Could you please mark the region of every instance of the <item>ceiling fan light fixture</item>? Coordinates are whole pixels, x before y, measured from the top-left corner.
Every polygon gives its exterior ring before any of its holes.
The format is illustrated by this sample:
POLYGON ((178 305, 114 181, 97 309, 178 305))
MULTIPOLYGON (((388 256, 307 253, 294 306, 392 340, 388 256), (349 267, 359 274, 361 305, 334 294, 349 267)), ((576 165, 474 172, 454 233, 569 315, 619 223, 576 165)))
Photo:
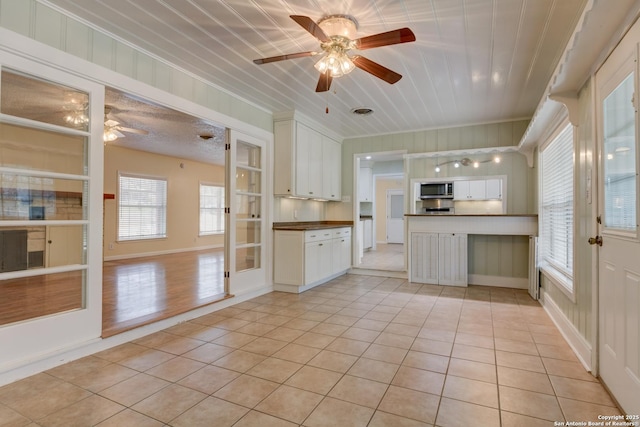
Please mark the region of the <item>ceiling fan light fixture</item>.
POLYGON ((355 18, 349 15, 338 14, 327 16, 318 21, 318 26, 323 30, 326 35, 330 37, 334 36, 343 37, 351 40, 355 39, 355 36, 358 29, 358 24, 355 18))
POLYGON ((324 74, 328 71, 332 77, 339 77, 349 73, 355 68, 353 61, 340 49, 332 49, 329 53, 316 62, 314 66, 321 74, 324 74))

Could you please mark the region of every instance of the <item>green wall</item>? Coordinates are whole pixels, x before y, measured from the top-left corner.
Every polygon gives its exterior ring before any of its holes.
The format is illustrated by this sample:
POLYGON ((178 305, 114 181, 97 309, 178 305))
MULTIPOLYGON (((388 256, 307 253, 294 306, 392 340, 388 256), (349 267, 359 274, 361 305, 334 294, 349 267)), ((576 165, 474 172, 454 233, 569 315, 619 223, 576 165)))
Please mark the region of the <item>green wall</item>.
MULTIPOLYGON (((516 121, 394 134, 345 139, 342 146, 342 194, 351 197, 351 202, 346 202, 328 205, 327 218, 353 220, 354 180, 354 155, 365 153, 404 151, 408 154, 429 153, 443 151, 497 147, 516 147, 528 126, 529 120, 516 121)), ((431 178, 436 177, 502 175, 507 175, 507 214, 534 214, 538 212, 535 204, 536 174, 533 168, 528 167, 525 156, 515 152, 501 154, 502 160, 500 164, 484 163, 477 169, 470 167, 455 169, 451 166, 442 169, 439 175, 435 173, 436 160, 432 158, 414 158, 408 161, 408 185, 413 178, 431 178)), ((469 245, 473 252, 470 257, 469 274, 491 276, 525 278, 528 274, 528 238, 507 236, 470 236, 469 245)), ((406 188, 405 193, 410 195, 410 189, 406 188)), ((490 155, 480 155, 481 160, 490 155)))

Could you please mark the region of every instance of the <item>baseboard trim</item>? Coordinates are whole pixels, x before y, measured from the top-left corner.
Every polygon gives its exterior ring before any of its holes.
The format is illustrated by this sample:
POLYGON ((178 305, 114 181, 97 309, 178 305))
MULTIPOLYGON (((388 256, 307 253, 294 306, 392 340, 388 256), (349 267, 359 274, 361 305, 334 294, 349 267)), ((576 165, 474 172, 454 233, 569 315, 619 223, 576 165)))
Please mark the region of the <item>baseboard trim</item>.
POLYGON ((541 297, 539 301, 542 306, 567 342, 581 363, 587 371, 592 372, 591 364, 592 356, 592 347, 560 309, 553 299, 541 288, 541 297))
POLYGON ((498 287, 520 289, 528 289, 528 278, 498 276, 470 274, 468 276, 468 283, 474 285, 498 287))
POLYGON ((348 274, 361 275, 396 278, 407 279, 408 275, 406 271, 379 270, 360 268, 351 268, 348 272, 348 274))
POLYGON ((306 285, 301 285, 281 284, 273 283, 273 290, 276 291, 292 293, 301 293, 320 285, 321 285, 335 278, 343 275, 347 273, 347 270, 339 272, 324 278, 316 282, 306 285))
POLYGON ((188 252, 204 250, 215 249, 219 249, 224 248, 224 245, 218 244, 216 245, 211 245, 195 247, 187 248, 174 249, 170 250, 147 252, 131 254, 124 255, 104 256, 103 259, 105 261, 114 261, 126 259, 138 258, 154 256, 165 255, 188 252))

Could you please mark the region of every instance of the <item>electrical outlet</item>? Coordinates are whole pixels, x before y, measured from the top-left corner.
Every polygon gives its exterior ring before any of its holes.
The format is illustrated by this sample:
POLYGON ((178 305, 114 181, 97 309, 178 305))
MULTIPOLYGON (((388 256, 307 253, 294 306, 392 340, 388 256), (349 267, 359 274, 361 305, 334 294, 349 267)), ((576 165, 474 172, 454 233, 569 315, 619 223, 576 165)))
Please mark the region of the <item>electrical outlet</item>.
POLYGON ((293 215, 294 219, 297 219, 298 217, 298 210, 296 210, 298 209, 294 210, 293 215))
POLYGON ((114 245, 113 243, 109 243, 109 250, 113 250, 114 249, 114 245))

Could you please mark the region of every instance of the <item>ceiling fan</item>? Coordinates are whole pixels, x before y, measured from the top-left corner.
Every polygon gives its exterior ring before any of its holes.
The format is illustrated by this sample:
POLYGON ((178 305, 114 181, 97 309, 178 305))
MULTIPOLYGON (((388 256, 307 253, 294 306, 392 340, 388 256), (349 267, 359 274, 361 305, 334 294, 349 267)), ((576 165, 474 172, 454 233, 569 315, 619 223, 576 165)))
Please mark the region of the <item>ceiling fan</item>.
POLYGON ((290 17, 312 35, 320 41, 321 52, 310 51, 288 54, 253 60, 255 64, 264 64, 278 61, 325 54, 322 58, 316 62, 315 67, 321 74, 317 84, 316 92, 329 91, 333 77, 341 76, 350 72, 355 68, 359 68, 391 84, 395 83, 401 79, 401 75, 377 63, 359 55, 350 56, 346 53, 353 49, 363 50, 390 45, 416 41, 415 34, 408 28, 403 28, 360 38, 354 38, 358 27, 357 21, 351 15, 333 15, 322 18, 317 23, 307 16, 291 15, 290 17))
POLYGON ((147 135, 148 131, 121 126, 119 122, 108 118, 111 111, 111 107, 105 105, 105 115, 104 128, 103 139, 105 143, 113 141, 119 138, 126 137, 122 132, 134 133, 136 134, 147 135))

